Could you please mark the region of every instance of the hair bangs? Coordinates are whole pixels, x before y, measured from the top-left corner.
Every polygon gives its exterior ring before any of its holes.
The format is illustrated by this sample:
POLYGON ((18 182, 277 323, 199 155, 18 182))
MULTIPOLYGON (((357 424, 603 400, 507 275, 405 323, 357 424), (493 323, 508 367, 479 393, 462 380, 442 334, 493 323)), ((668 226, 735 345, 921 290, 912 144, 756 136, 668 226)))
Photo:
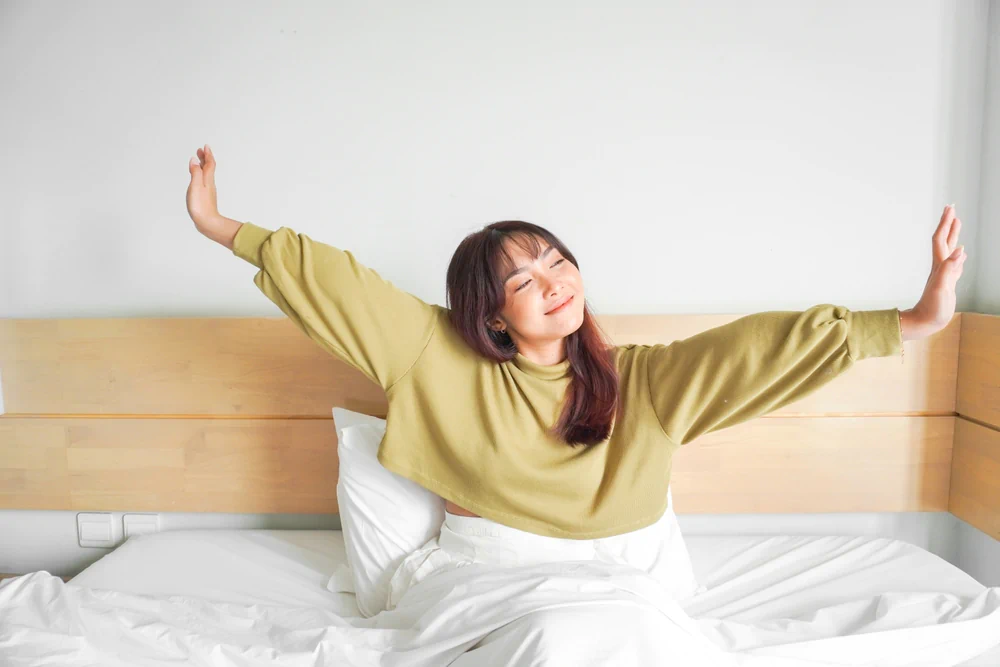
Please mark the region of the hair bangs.
POLYGON ((505 285, 504 278, 518 267, 510 251, 508 240, 513 245, 519 248, 533 259, 537 259, 542 251, 542 240, 535 234, 524 231, 517 231, 505 232, 495 231, 494 236, 500 236, 495 240, 492 249, 492 256, 489 263, 494 273, 493 278, 503 292, 505 285))

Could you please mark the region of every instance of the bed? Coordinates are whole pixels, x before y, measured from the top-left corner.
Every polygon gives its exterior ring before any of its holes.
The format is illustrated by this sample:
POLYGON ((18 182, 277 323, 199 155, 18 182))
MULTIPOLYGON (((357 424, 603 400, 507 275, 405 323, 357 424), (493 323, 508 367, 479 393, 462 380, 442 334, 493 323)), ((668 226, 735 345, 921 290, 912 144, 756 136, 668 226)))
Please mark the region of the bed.
MULTIPOLYGON (((6 320, 0 327, 0 367, 7 413, 0 416, 1 508, 14 509, 335 513, 337 464, 328 407, 334 405, 384 416, 384 397, 351 369, 319 353, 280 317, 189 320, 6 320), (248 359, 239 346, 278 351, 248 359)), ((330 581, 345 574, 344 542, 339 530, 174 530, 134 537, 66 581, 42 569, 0 582, 0 656, 10 665, 167 664, 169 655, 206 665, 428 664, 415 652, 391 652, 400 631, 360 616, 352 594, 331 590, 330 581)), ((961 312, 939 336, 905 344, 905 359, 871 359, 798 404, 691 444, 677 459, 672 483, 678 512, 948 511, 1000 540, 1000 317, 961 312), (842 462, 845 450, 867 457, 870 469, 860 474, 842 462), (753 484, 740 471, 754 467, 753 484)), ((716 643, 745 649, 764 664, 1000 665, 1000 588, 989 588, 936 555, 905 542, 885 538, 840 536, 695 535, 685 538, 697 576, 708 589, 683 603, 682 608, 716 643), (796 660, 797 650, 811 644, 823 662, 796 660)), ((737 316, 616 316, 601 322, 616 342, 666 342, 730 320, 737 316)), ((625 581, 623 572, 600 572, 607 582, 625 581)))
MULTIPOLYGON (((151 642, 160 655, 173 651, 198 653, 199 642, 210 638, 214 651, 227 660, 208 664, 253 664, 263 647, 278 649, 278 642, 268 634, 283 621, 295 624, 305 610, 319 609, 347 618, 360 618, 353 594, 328 591, 328 581, 346 566, 342 532, 337 530, 171 530, 134 537, 66 583, 42 571, 25 577, 46 578, 49 592, 65 589, 100 593, 99 604, 65 595, 54 596, 70 604, 66 607, 30 598, 33 587, 25 586, 22 595, 0 587, 0 601, 33 610, 36 624, 54 628, 95 618, 100 611, 105 633, 90 636, 97 654, 107 659, 134 634, 151 642), (149 600, 168 601, 172 610, 167 614, 149 600), (218 619, 234 619, 229 626, 218 619)), ((844 632, 857 617, 849 610, 836 607, 846 601, 875 600, 887 593, 941 593, 923 613, 943 620, 956 608, 948 600, 984 598, 988 589, 948 562, 912 544, 884 538, 841 536, 740 536, 695 536, 686 538, 697 576, 709 590, 686 601, 683 609, 694 616, 763 624, 770 619, 801 619, 808 624, 818 609, 831 610, 825 620, 830 632, 844 632)), ((60 664, 59 655, 77 643, 53 632, 47 636, 34 661, 8 664, 60 664)), ((971 666, 1000 664, 999 646, 957 664, 971 666)), ((8 579, 5 586, 13 589, 19 583, 8 579)), ((787 637, 794 632, 782 627, 787 637)))

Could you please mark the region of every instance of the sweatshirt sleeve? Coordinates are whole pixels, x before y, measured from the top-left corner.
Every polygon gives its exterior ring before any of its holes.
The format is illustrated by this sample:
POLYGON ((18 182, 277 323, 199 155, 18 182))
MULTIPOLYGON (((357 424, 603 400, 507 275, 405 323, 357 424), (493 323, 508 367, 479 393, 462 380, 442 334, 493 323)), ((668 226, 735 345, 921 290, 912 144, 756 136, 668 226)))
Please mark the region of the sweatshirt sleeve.
POLYGON ((361 372, 386 391, 405 374, 420 355, 431 336, 436 322, 434 307, 411 294, 396 287, 372 269, 360 263, 352 253, 314 240, 283 226, 274 231, 245 221, 234 237, 233 254, 258 267, 254 282, 262 292, 286 314, 296 326, 322 347, 361 372))
POLYGON ((672 343, 646 346, 649 391, 655 413, 666 436, 681 446, 706 433, 729 427, 776 410, 808 395, 850 369, 856 361, 872 357, 901 355, 902 340, 898 308, 853 312, 841 306, 821 304, 804 311, 775 311, 748 315, 729 323, 672 343))

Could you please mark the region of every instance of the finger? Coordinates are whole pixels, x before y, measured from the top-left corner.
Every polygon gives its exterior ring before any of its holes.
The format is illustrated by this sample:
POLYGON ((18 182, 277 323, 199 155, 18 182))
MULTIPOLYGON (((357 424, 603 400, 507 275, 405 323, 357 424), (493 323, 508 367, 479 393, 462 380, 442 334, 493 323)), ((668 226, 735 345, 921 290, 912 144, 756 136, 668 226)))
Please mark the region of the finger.
POLYGON ((205 157, 204 176, 206 185, 210 186, 210 187, 214 185, 214 177, 216 164, 214 156, 209 145, 205 143, 204 153, 205 157))
POLYGON ((953 288, 962 272, 964 261, 966 256, 962 248, 957 248, 952 254, 947 257, 945 262, 940 265, 939 270, 935 272, 936 282, 941 285, 953 288))
POLYGON ((961 264, 964 260, 966 256, 964 252, 964 246, 959 246, 949 255, 947 259, 949 263, 956 266, 961 264))
POLYGON ((938 226, 932 237, 933 259, 933 263, 935 266, 941 262, 945 261, 950 253, 947 243, 947 237, 950 230, 950 223, 954 213, 953 209, 950 205, 945 208, 938 226))
POLYGON ((192 176, 192 185, 199 187, 203 185, 203 176, 199 161, 194 157, 192 157, 189 162, 189 170, 192 176))
POLYGON ((954 283, 956 283, 962 275, 964 269, 964 265, 967 255, 963 253, 953 264, 953 268, 951 272, 953 279, 954 283))
POLYGON ((950 231, 947 238, 947 243, 948 251, 951 252, 956 248, 959 235, 961 228, 961 220, 956 217, 953 220, 950 231))

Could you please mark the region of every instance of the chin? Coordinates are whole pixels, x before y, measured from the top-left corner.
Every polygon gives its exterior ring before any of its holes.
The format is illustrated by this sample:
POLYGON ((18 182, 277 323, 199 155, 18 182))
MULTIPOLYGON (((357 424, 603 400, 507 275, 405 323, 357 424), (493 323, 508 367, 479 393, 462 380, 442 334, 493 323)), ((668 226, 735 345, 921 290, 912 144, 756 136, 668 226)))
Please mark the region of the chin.
POLYGON ((566 329, 563 333, 564 336, 569 335, 577 331, 582 326, 584 318, 582 311, 566 328, 566 329))

